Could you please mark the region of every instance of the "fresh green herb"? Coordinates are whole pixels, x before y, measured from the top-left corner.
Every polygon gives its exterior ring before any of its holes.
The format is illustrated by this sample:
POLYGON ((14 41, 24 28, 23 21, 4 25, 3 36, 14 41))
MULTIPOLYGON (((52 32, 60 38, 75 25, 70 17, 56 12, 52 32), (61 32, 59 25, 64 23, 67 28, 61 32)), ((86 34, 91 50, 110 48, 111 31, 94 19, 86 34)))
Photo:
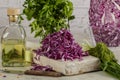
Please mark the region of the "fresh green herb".
POLYGON ((107 72, 112 75, 116 77, 120 80, 120 65, 118 64, 116 59, 112 51, 108 49, 108 47, 103 43, 99 43, 95 46, 97 47, 92 48, 91 47, 88 51, 90 55, 94 56, 99 58, 101 62, 100 67, 103 71, 107 72))
POLYGON ((26 15, 28 21, 29 19, 29 21, 32 20, 32 22, 30 24, 31 29, 31 33, 34 32, 35 32, 35 37, 39 37, 43 39, 47 34, 52 34, 50 33, 56 32, 63 28, 69 28, 69 21, 75 18, 73 17, 75 16, 72 16, 73 9, 73 5, 71 1, 69 0, 25 0, 24 4, 23 5, 24 9, 23 11, 23 15, 26 15))

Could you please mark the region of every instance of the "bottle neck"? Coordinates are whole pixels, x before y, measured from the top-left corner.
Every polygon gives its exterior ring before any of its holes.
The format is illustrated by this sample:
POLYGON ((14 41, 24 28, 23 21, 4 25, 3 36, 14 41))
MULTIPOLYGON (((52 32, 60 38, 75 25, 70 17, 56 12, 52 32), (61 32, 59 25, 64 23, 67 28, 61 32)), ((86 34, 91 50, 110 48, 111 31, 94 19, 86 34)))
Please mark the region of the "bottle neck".
POLYGON ((9 17, 9 24, 11 25, 19 23, 18 22, 18 15, 8 15, 9 17))

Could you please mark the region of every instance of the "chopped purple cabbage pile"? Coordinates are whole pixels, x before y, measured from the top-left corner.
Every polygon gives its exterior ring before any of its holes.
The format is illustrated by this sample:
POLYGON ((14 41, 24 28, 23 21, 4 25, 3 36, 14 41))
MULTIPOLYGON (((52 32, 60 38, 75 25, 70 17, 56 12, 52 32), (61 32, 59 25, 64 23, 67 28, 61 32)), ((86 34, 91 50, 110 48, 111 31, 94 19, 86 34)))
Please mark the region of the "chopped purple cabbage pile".
POLYGON ((36 55, 36 57, 34 58, 38 59, 38 56, 45 56, 52 59, 59 60, 64 60, 62 61, 71 60, 77 59, 81 60, 82 59, 82 55, 83 56, 89 55, 87 53, 82 51, 82 47, 79 46, 75 41, 71 33, 69 32, 71 31, 65 30, 61 30, 58 32, 56 32, 49 35, 42 41, 42 44, 41 48, 40 48, 36 50, 34 50, 34 51, 36 55))

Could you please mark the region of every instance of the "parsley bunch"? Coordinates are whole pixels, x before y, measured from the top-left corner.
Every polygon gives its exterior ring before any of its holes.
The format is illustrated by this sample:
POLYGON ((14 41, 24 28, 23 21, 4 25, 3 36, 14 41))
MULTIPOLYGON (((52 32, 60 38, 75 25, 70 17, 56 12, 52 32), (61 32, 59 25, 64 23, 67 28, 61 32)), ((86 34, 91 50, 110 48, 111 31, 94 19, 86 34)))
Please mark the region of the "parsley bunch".
POLYGON ((63 28, 68 29, 69 27, 69 21, 75 18, 74 17, 72 14, 73 10, 73 5, 71 1, 69 0, 25 0, 24 4, 23 5, 24 9, 23 10, 23 15, 26 15, 26 17, 28 21, 33 21, 30 24, 31 29, 31 33, 33 32, 35 33, 35 37, 39 37, 42 39, 40 40, 44 39, 44 37, 51 33, 56 32, 62 29, 63 28))

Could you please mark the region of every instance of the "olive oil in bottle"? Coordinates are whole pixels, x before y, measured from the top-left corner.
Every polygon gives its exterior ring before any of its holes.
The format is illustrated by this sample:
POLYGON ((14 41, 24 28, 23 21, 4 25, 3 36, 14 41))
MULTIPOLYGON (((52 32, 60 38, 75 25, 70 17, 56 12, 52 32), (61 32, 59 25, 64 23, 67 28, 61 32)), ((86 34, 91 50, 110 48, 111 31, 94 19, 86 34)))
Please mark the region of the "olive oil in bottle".
POLYGON ((24 62, 23 64, 24 61, 24 58, 25 54, 24 56, 25 50, 25 44, 20 40, 10 40, 12 39, 5 41, 2 42, 2 65, 7 66, 24 66, 24 62))
POLYGON ((2 66, 7 67, 20 67, 25 66, 26 63, 25 58, 25 50, 26 34, 24 29, 20 24, 16 23, 18 22, 18 18, 20 10, 15 8, 9 8, 7 11, 7 12, 9 19, 9 24, 3 32, 1 39, 2 55, 2 66))

